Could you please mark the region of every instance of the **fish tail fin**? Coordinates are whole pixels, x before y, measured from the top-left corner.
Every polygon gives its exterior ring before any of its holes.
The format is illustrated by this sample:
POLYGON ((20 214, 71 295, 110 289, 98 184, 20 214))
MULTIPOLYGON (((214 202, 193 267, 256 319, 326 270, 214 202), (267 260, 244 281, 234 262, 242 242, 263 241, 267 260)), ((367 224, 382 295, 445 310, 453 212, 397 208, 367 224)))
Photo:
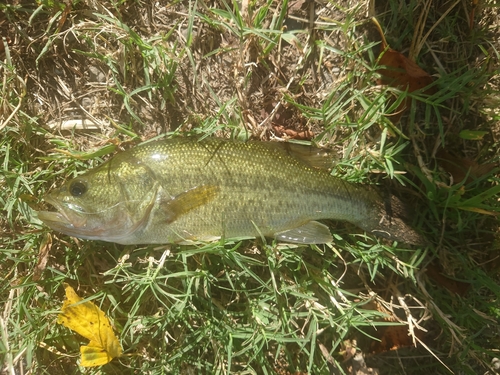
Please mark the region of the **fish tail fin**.
POLYGON ((366 231, 375 235, 400 242, 417 245, 423 245, 427 242, 424 237, 408 224, 411 220, 408 209, 403 202, 393 195, 375 201, 372 219, 364 221, 358 225, 366 231))

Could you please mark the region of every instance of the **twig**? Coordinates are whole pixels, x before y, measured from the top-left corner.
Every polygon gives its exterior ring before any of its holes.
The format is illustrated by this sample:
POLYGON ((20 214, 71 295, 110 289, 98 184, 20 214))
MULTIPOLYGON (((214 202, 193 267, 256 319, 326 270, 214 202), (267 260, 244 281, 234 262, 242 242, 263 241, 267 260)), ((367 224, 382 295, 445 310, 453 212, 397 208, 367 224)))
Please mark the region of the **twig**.
MULTIPOLYGON (((415 46, 413 42, 410 51, 409 55, 410 59, 415 60, 430 34, 441 22, 448 14, 452 10, 459 4, 461 0, 456 0, 454 4, 447 9, 437 21, 428 31, 422 38, 416 38, 414 35, 415 46)), ((425 14, 427 16, 429 10, 427 7, 425 14)), ((429 7, 432 1, 428 0, 429 7)), ((423 24, 422 29, 423 31, 423 24)), ((425 24, 425 22, 422 23, 425 24)), ((419 21, 420 23, 420 18, 419 21)))
POLYGON ((21 82, 22 86, 22 91, 20 95, 19 96, 19 101, 17 105, 6 120, 2 123, 0 123, 0 132, 9 123, 20 108, 22 104, 24 96, 26 95, 26 77, 24 82, 19 76, 15 77, 21 82))

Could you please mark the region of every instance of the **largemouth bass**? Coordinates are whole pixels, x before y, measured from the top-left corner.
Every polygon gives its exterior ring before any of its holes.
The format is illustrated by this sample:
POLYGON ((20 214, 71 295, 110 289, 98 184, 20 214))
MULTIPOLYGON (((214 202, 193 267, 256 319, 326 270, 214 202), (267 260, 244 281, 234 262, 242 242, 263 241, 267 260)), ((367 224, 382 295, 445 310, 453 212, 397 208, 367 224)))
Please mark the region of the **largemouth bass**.
POLYGON ((49 193, 44 199, 58 211, 43 211, 38 213, 40 219, 54 230, 79 238, 115 242, 121 244, 160 244, 235 238, 272 237, 282 241, 309 244, 331 242, 332 238, 329 228, 315 220, 326 219, 343 220, 352 223, 368 232, 394 240, 410 243, 422 243, 420 236, 399 217, 400 203, 395 199, 382 199, 375 189, 348 183, 310 165, 306 152, 293 152, 286 145, 269 142, 239 142, 217 139, 198 141, 191 138, 178 138, 148 143, 118 154, 100 166, 69 181, 60 188, 49 193))

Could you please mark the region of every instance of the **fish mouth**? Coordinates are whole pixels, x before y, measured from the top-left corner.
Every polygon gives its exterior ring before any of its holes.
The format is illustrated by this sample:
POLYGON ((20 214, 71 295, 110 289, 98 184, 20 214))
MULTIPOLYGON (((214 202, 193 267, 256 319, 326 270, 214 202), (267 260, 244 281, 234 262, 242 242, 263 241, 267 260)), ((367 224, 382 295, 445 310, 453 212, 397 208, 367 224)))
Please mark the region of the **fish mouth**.
POLYGON ((137 228, 128 229, 127 226, 128 215, 123 215, 121 211, 104 226, 103 221, 93 212, 88 212, 82 207, 74 203, 68 202, 58 199, 57 195, 53 196, 49 195, 44 197, 44 201, 53 207, 54 211, 37 211, 38 217, 42 222, 53 230, 57 231, 70 236, 84 239, 97 240, 101 240, 121 243, 122 238, 137 228))
POLYGON ((74 230, 78 230, 80 231, 85 227, 87 220, 86 216, 79 213, 82 212, 81 207, 72 207, 72 205, 62 203, 48 196, 43 199, 56 210, 54 211, 37 211, 38 218, 51 228, 64 233, 68 233, 74 230))

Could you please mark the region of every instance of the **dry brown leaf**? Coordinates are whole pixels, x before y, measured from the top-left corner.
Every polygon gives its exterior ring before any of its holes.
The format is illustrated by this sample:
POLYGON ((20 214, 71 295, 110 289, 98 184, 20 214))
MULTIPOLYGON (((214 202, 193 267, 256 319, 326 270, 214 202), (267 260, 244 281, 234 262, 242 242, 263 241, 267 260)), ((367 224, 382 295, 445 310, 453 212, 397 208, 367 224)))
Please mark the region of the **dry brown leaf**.
POLYGON ((411 337, 408 333, 408 327, 405 325, 396 325, 392 326, 379 327, 378 331, 378 337, 381 341, 373 341, 370 347, 372 353, 376 354, 388 351, 397 350, 404 347, 410 347, 414 346, 411 337))
MULTIPOLYGON (((395 325, 383 326, 379 326, 373 334, 379 341, 372 341, 370 345, 370 351, 372 354, 376 354, 388 351, 397 350, 404 347, 413 347, 414 345, 412 336, 409 333, 408 325, 404 324, 405 325, 397 324, 398 320, 394 315, 394 313, 388 310, 377 301, 373 300, 364 305, 364 308, 378 311, 382 313, 387 314, 386 318, 378 319, 381 321, 390 322, 394 322, 395 325)), ((414 326, 414 333, 418 338, 422 339, 425 333, 414 326)))
POLYGON ((380 371, 376 368, 371 368, 367 367, 364 357, 364 354, 360 350, 357 345, 357 340, 345 340, 342 344, 342 349, 341 354, 343 354, 343 366, 347 371, 347 373, 355 375, 378 375, 380 371))
POLYGON ((282 136, 285 135, 292 139, 303 140, 310 140, 314 137, 314 133, 308 130, 304 131, 298 131, 291 129, 287 129, 283 126, 279 125, 274 125, 273 128, 278 136, 282 136))
POLYGON ((63 27, 66 22, 68 16, 71 12, 72 8, 72 4, 69 0, 65 5, 65 9, 63 11, 61 15, 61 17, 58 23, 57 30, 59 32, 61 31, 63 27))
POLYGON ((452 179, 452 183, 455 184, 462 182, 466 179, 465 183, 469 183, 478 178, 487 174, 497 167, 497 163, 490 163, 480 164, 473 160, 456 156, 453 155, 444 149, 440 149, 436 154, 436 159, 439 166, 448 173, 449 173, 452 179))
POLYGON ((469 16, 470 25, 469 23, 469 25, 471 30, 472 30, 474 26, 475 12, 479 2, 479 0, 472 0, 471 9, 469 16))
POLYGON ((432 83, 432 77, 422 69, 414 62, 395 50, 389 48, 382 52, 379 61, 379 65, 389 67, 380 69, 377 71, 383 76, 379 83, 388 85, 412 92, 423 88, 432 83))
POLYGON ((291 10, 301 9, 306 2, 308 0, 293 0, 295 1, 290 1, 289 4, 288 8, 291 10))
POLYGON ((430 264, 430 265, 426 267, 426 274, 434 281, 440 286, 443 287, 449 291, 456 294, 460 296, 464 296, 470 288, 470 284, 465 282, 454 280, 442 274, 440 270, 440 267, 434 264, 430 264))
MULTIPOLYGON (((391 86, 410 93, 424 88, 432 83, 433 79, 429 74, 419 67, 416 63, 399 52, 389 47, 386 40, 381 27, 376 18, 371 18, 378 29, 382 41, 381 46, 381 51, 379 57, 379 65, 384 67, 377 70, 381 77, 378 84, 391 86)), ((408 108, 408 98, 400 104, 392 118, 394 122, 398 121, 402 114, 408 108)), ((433 88, 426 91, 427 95, 433 93, 435 90, 433 88)))
POLYGON ((52 238, 50 234, 46 234, 43 239, 39 249, 38 260, 33 272, 33 281, 38 281, 46 267, 51 247, 52 247, 52 238))

